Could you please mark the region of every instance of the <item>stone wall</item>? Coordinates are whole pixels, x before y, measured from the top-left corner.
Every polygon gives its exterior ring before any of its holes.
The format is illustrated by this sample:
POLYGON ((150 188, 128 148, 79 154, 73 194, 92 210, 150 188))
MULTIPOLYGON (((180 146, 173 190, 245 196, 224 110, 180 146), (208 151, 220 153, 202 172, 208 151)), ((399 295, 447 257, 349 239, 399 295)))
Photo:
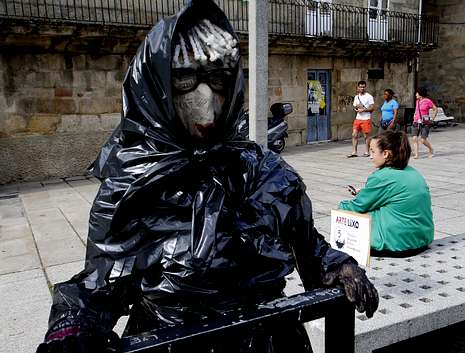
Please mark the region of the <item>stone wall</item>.
MULTIPOLYGON (((135 51, 145 34, 145 30, 85 25, 59 25, 24 23, 9 23, 0 26, 0 147, 3 153, 0 159, 0 184, 15 181, 63 177, 85 173, 87 167, 95 158, 101 146, 120 119, 121 101, 121 85, 124 74, 135 51)), ((385 68, 385 79, 369 82, 369 90, 380 99, 384 88, 389 86, 398 92, 402 102, 407 105, 409 89, 413 91, 411 75, 408 71, 412 48, 372 43, 345 41, 330 42, 326 39, 309 41, 305 38, 286 37, 270 39, 269 84, 270 104, 280 101, 291 101, 294 106, 294 112, 288 119, 290 129, 288 145, 298 145, 306 142, 307 117, 306 84, 308 69, 330 69, 332 78, 331 109, 332 139, 349 138, 353 116, 350 106, 356 83, 359 79, 366 78, 368 68, 385 68), (367 59, 371 57, 384 59, 367 59)), ((243 58, 247 58, 247 41, 244 35, 241 47, 243 58)))
POLYGON ((131 56, 121 55, 106 55, 98 57, 87 55, 66 55, 59 53, 37 54, 9 53, 4 52, 0 56, 0 142, 0 147, 3 152, 0 162, 0 183, 36 178, 53 177, 61 177, 84 173, 88 165, 95 157, 104 141, 120 119, 121 101, 121 82, 131 56))
POLYGON ((420 61, 419 84, 427 88, 432 99, 436 101, 439 106, 443 107, 447 115, 453 116, 459 121, 465 121, 465 6, 465 2, 458 0, 430 0, 425 2, 424 9, 427 14, 439 16, 440 20, 439 31, 439 43, 438 48, 434 51, 421 54, 420 61))
MULTIPOLYGON (((382 59, 338 57, 317 57, 309 55, 270 55, 269 62, 269 90, 268 90, 270 105, 276 102, 292 102, 295 111, 288 117, 289 131, 288 145, 294 145, 305 144, 307 139, 307 93, 306 89, 307 73, 308 69, 326 69, 331 71, 331 140, 349 139, 351 135, 353 117, 352 102, 356 89, 356 85, 359 80, 366 80, 368 84, 368 90, 375 98, 376 107, 380 107, 383 102, 382 96, 385 88, 391 88, 395 92, 402 111, 404 107, 413 107, 414 74, 412 70, 412 64, 410 60, 406 60, 399 62, 386 62, 382 59), (384 79, 374 80, 367 80, 367 70, 374 68, 384 68, 384 79)), ((374 119, 378 117, 376 112, 374 119)))

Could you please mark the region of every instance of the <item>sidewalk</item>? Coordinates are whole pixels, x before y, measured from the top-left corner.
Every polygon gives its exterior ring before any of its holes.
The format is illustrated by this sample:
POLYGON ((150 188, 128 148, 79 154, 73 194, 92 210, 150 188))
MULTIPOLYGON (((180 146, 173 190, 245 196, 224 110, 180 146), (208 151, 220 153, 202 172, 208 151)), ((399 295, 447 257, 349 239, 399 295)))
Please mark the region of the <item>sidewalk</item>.
MULTIPOLYGON (((10 185, 0 187, 0 312, 3 319, 0 323, 0 338, 5 353, 32 353, 45 334, 51 301, 49 288, 55 283, 66 280, 83 268, 89 211, 100 182, 94 178, 72 177, 65 179, 10 185)), ((344 157, 352 150, 349 142, 341 142, 288 148, 283 156, 302 176, 313 204, 313 212, 316 227, 325 236, 329 235, 330 219, 330 210, 337 207, 339 201, 350 197, 345 185, 361 187, 370 173, 374 170, 369 158, 362 157, 348 159, 344 157)), ((435 226, 435 238, 465 234, 465 125, 433 130, 431 141, 435 150, 435 157, 428 160, 425 148, 421 146, 420 160, 411 160, 411 165, 423 173, 430 187, 432 197, 435 226)), ((359 151, 360 156, 365 146, 361 145, 359 151)))

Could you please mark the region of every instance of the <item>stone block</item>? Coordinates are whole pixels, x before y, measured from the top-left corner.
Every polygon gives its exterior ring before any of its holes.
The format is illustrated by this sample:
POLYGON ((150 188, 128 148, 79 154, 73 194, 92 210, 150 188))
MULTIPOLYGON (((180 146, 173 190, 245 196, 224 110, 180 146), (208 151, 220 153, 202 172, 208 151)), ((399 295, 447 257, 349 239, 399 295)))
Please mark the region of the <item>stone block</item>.
POLYGON ((120 55, 107 55, 97 58, 93 58, 90 56, 87 57, 87 64, 89 69, 94 70, 98 70, 107 71, 114 70, 122 68, 123 64, 123 57, 120 55))
POLYGON ((72 97, 73 95, 73 90, 72 88, 60 87, 56 87, 54 91, 54 92, 55 97, 72 97))
POLYGON ((268 82, 268 86, 279 86, 279 88, 282 84, 281 79, 277 78, 269 78, 268 82))
POLYGON ((75 71, 73 74, 73 87, 80 90, 95 90, 99 88, 105 88, 106 78, 106 73, 102 71, 82 70, 84 71, 75 71))
POLYGON ((37 88, 55 88, 56 84, 61 82, 62 86, 66 81, 61 79, 65 76, 64 73, 54 72, 32 72, 26 76, 27 78, 25 84, 26 85, 37 88))
POLYGON ((351 139, 352 131, 352 125, 350 124, 346 124, 342 125, 337 125, 337 135, 332 136, 335 137, 337 137, 337 140, 342 140, 351 139))
POLYGON ((79 113, 84 114, 94 114, 111 113, 115 113, 121 110, 121 98, 111 98, 89 99, 79 99, 79 113))
POLYGON ((0 137, 12 136, 18 133, 25 132, 27 124, 26 120, 23 116, 14 114, 2 114, 0 117, 0 137))
POLYGON ((73 69, 74 70, 78 71, 80 70, 84 70, 88 69, 86 59, 86 55, 82 55, 75 55, 72 57, 73 69))
POLYGON ((57 132, 64 133, 81 133, 88 132, 97 131, 101 130, 100 120, 98 115, 62 115, 61 118, 61 122, 57 128, 57 132))
POLYGON ((20 90, 22 91, 17 93, 17 97, 23 96, 27 97, 31 97, 45 99, 50 99, 50 98, 55 96, 55 89, 53 88, 48 88, 36 87, 32 88, 28 87, 24 87, 24 88, 20 90))
POLYGON ((71 114, 76 113, 77 109, 77 105, 74 99, 70 98, 58 98, 52 97, 48 98, 26 97, 18 98, 18 113, 21 113, 29 115, 38 113, 39 114, 71 114))
POLYGON ((121 92, 121 88, 125 73, 123 70, 114 70, 112 71, 106 72, 106 86, 105 86, 107 89, 112 88, 118 88, 121 92))
POLYGON ((356 84, 358 81, 362 79, 362 73, 361 69, 348 69, 344 68, 340 70, 341 82, 351 82, 356 84))
POLYGON ((58 115, 47 115, 42 114, 38 115, 35 115, 28 119, 26 128, 29 133, 40 133, 47 134, 55 132, 59 123, 61 119, 58 115))
POLYGON ((331 124, 334 125, 352 124, 353 121, 355 117, 355 114, 351 111, 347 112, 333 112, 331 115, 331 124))
POLYGON ((302 132, 300 131, 288 131, 288 137, 286 140, 286 145, 289 146, 296 146, 302 144, 306 142, 302 140, 302 132))
POLYGON ((113 131, 120 122, 121 120, 121 113, 114 113, 110 114, 101 114, 100 117, 101 122, 102 130, 107 131, 113 131))
POLYGON ((65 64, 63 55, 57 53, 55 54, 49 53, 51 54, 46 54, 32 55, 32 58, 29 59, 33 62, 33 67, 38 71, 59 71, 65 69, 65 64))
POLYGON ((99 132, 73 133, 50 134, 44 135, 38 134, 23 136, 19 136, 8 138, 0 138, 0 150, 4 152, 0 160, 0 184, 9 183, 14 181, 37 180, 42 180, 49 177, 67 177, 71 175, 84 174, 87 168, 99 152, 101 147, 110 135, 110 131, 103 131, 99 132))
POLYGON ((122 90, 121 85, 120 87, 106 88, 106 89, 102 91, 103 96, 108 97, 121 97, 122 95, 122 90))
POLYGON ((282 87, 283 97, 283 99, 288 100, 295 101, 307 99, 307 96, 306 87, 282 87))
POLYGON ((298 116, 292 116, 287 118, 288 125, 288 129, 291 131, 298 130, 306 130, 307 128, 307 119, 306 117, 298 116))

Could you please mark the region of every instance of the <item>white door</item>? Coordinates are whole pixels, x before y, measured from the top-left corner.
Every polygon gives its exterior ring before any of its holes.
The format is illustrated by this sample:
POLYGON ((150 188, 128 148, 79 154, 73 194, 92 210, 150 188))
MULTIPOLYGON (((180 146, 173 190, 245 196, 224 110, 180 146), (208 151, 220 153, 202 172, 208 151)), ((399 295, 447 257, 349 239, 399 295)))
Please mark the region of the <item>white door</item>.
POLYGON ((370 40, 377 41, 388 41, 388 18, 387 14, 388 8, 388 0, 368 0, 368 35, 370 40))
POLYGON ((306 1, 307 5, 306 35, 311 36, 332 36, 332 17, 331 6, 332 0, 319 0, 313 1, 309 0, 311 1, 306 1))

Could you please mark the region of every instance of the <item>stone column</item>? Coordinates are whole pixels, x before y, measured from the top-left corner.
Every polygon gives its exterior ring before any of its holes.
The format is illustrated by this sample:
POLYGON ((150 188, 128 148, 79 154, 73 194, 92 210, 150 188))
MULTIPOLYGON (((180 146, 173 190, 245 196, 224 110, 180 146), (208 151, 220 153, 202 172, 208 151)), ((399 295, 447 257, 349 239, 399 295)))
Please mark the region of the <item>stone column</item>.
POLYGON ((268 103, 268 7, 268 1, 264 0, 250 0, 248 5, 249 15, 249 91, 249 138, 265 148, 267 147, 267 127, 268 103))

